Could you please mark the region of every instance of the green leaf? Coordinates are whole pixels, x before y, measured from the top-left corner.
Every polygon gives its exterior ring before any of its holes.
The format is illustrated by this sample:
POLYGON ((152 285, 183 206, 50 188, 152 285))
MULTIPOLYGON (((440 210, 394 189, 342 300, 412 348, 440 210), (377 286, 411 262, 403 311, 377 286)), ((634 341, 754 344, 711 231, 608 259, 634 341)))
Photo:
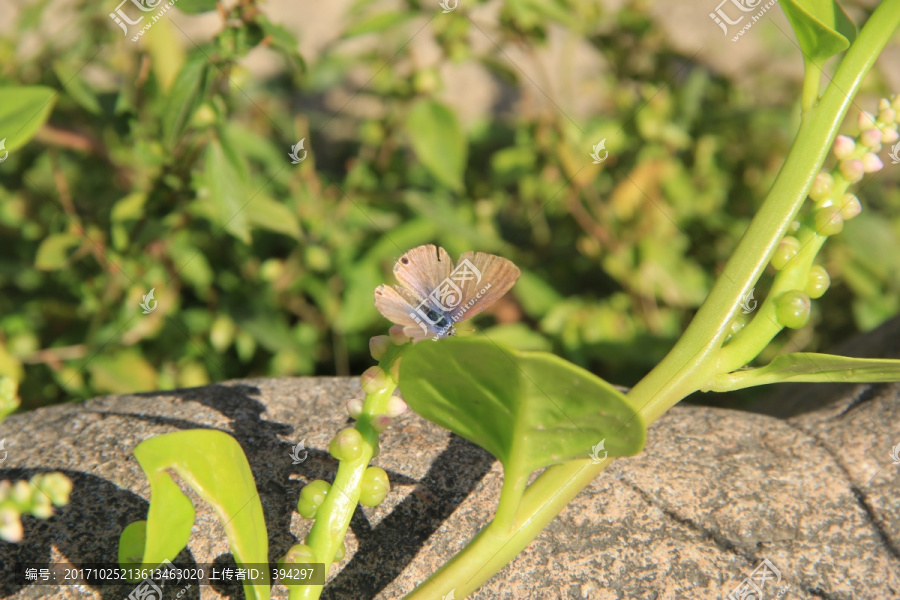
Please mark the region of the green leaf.
POLYGON ((39 86, 26 87, 22 86, 0 87, 0 140, 7 151, 13 151, 25 145, 48 119, 52 109, 57 93, 55 89, 39 86))
POLYGON ((132 349, 119 351, 114 354, 99 356, 91 361, 87 367, 91 375, 94 388, 99 391, 119 394, 136 392, 156 389, 157 373, 153 366, 138 352, 132 349))
POLYGON ((299 240, 301 236, 300 224, 294 212, 286 206, 261 193, 255 197, 247 208, 248 219, 250 223, 256 227, 283 234, 299 240))
POLYGON ((407 132, 413 148, 419 160, 439 182, 458 191, 463 188, 463 176, 466 163, 467 145, 465 134, 452 111, 443 105, 430 99, 424 99, 415 103, 409 113, 406 124, 407 132))
MULTIPOLYGON (((125 564, 141 564, 147 568, 153 568, 166 560, 172 560, 187 544, 195 516, 193 505, 169 473, 174 472, 204 500, 212 506, 223 525, 235 562, 239 565, 268 563, 268 541, 262 507, 249 464, 239 444, 229 435, 220 431, 200 429, 176 432, 149 438, 135 447, 134 454, 149 480, 151 491, 150 509, 144 526, 134 522, 126 528, 120 539, 119 561, 125 564)), ((245 596, 249 599, 268 599, 270 590, 267 569, 265 583, 256 584, 244 583, 245 596)))
POLYGON ((437 342, 423 341, 406 350, 401 365, 400 387, 405 400, 421 416, 483 447, 500 460, 504 467, 505 478, 521 480, 537 469, 573 459, 590 459, 592 448, 602 441, 609 456, 629 456, 641 451, 645 441, 645 424, 624 395, 602 379, 552 354, 504 349, 487 339, 451 338, 437 342))
POLYGON ((81 244, 81 239, 78 235, 70 233, 60 233, 50 235, 43 240, 37 250, 35 260, 35 268, 42 270, 56 270, 61 268, 68 262, 70 250, 81 244))
POLYGON ((239 240, 249 244, 251 240, 249 223, 244 208, 250 198, 247 192, 247 167, 243 161, 223 138, 211 140, 206 149, 204 175, 206 185, 211 203, 215 210, 216 222, 239 240))
POLYGON ((368 17, 348 27, 343 34, 344 39, 366 34, 382 32, 394 26, 407 21, 411 19, 416 13, 412 11, 386 11, 368 17))
POLYGON ((764 367, 737 371, 716 377, 711 391, 727 391, 774 383, 789 382, 871 383, 900 381, 900 360, 888 359, 856 358, 816 353, 792 353, 780 355, 764 367))
POLYGON ((61 61, 55 61, 53 64, 53 69, 57 77, 68 95, 87 111, 93 114, 100 114, 102 109, 94 92, 81 76, 79 69, 68 63, 61 61))
POLYGON ((178 0, 174 6, 182 12, 188 14, 197 14, 212 11, 216 9, 217 0, 178 0))
POLYGON ((202 54, 196 54, 186 61, 177 75, 168 95, 165 107, 162 114, 162 126, 165 143, 170 150, 176 145, 187 124, 200 105, 203 101, 210 82, 209 71, 209 59, 202 54))
POLYGON ((780 4, 793 29, 806 61, 811 61, 820 68, 827 59, 847 49, 856 36, 856 27, 836 0, 781 0, 780 4))

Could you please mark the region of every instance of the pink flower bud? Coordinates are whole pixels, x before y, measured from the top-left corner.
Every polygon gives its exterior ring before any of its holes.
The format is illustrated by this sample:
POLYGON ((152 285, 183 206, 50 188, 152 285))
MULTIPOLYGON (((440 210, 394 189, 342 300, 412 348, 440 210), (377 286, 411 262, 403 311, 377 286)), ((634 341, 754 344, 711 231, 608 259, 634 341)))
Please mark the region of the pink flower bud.
POLYGON ((387 404, 386 412, 389 417, 396 417, 404 413, 408 408, 407 403, 401 398, 395 395, 390 398, 387 404))
POLYGON ((362 413, 363 409, 363 401, 359 399, 354 398, 347 401, 346 405, 346 409, 350 417, 354 419, 358 419, 362 413))
POLYGON ((861 180, 866 172, 862 161, 858 159, 849 159, 847 160, 841 161, 839 168, 842 175, 848 182, 855 183, 861 180))
POLYGON ((891 145, 900 140, 900 135, 896 127, 891 128, 887 126, 882 132, 882 143, 885 144, 891 145))
POLYGON ((873 173, 881 170, 884 165, 880 158, 876 154, 869 152, 862 157, 862 162, 865 173, 873 173))
POLYGON ((880 112, 891 108, 891 106, 890 102, 887 98, 883 98, 879 100, 878 108, 880 112))
POLYGON ((375 336, 370 338, 369 345, 370 353, 373 358, 380 361, 387 352, 391 344, 390 337, 383 335, 375 336))
POLYGON ((393 420, 390 416, 386 415, 377 415, 372 421, 372 427, 379 433, 383 432, 386 429, 391 425, 393 420))
POLYGON ((390 338, 392 342, 396 345, 401 345, 406 343, 409 341, 409 337, 404 333, 402 325, 393 325, 389 331, 390 338))
POLYGON ((367 394, 373 394, 383 392, 388 386, 388 377, 384 370, 376 366, 372 366, 361 375, 361 386, 367 394))
POLYGON ((868 130, 876 126, 876 121, 873 115, 864 111, 859 114, 857 125, 861 132, 868 130))
POLYGON ((862 132, 860 136, 860 141, 862 145, 870 149, 880 149, 882 133, 879 128, 872 128, 862 132))
POLYGON ((882 124, 891 124, 895 122, 897 113, 891 108, 887 108, 879 112, 878 119, 882 124))
POLYGON ((834 188, 834 183, 833 178, 829 173, 823 172, 817 173, 817 175, 810 189, 809 195, 813 200, 818 201, 825 199, 831 194, 834 188))
POLYGON ((851 137, 844 135, 838 135, 834 144, 834 153, 837 159, 842 160, 849 157, 855 151, 855 142, 851 137))
POLYGON ((840 210, 842 218, 846 221, 851 219, 860 213, 862 208, 859 200, 856 195, 847 193, 842 198, 842 205, 840 210))

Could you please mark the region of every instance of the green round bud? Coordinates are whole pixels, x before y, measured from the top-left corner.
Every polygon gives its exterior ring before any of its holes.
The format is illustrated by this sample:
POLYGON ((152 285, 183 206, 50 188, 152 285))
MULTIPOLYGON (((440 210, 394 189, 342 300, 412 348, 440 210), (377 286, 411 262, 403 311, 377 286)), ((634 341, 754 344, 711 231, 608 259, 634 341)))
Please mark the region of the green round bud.
POLYGON ((843 227, 843 217, 842 219, 840 208, 836 206, 827 206, 815 211, 814 216, 814 226, 815 230, 819 235, 830 236, 840 233, 843 227))
POLYGON ((806 291, 810 298, 816 299, 821 297, 827 290, 830 285, 830 278, 825 268, 818 265, 813 265, 810 270, 806 291))
MULTIPOLYGON (((291 547, 282 559, 278 561, 278 568, 286 572, 285 576, 282 580, 283 585, 295 585, 302 584, 299 581, 295 584, 290 576, 292 572, 292 567, 299 565, 307 565, 318 562, 314 552, 310 546, 303 544, 298 544, 291 547)), ((303 583, 308 585, 308 582, 303 583)))
POLYGON ((13 486, 11 491, 10 498, 17 508, 21 511, 27 510, 32 500, 33 489, 25 480, 18 480, 13 486))
POLYGON ((841 202, 841 215, 844 221, 850 220, 859 214, 862 209, 860 201, 856 195, 847 193, 843 195, 841 202))
POLYGON ((776 315, 779 322, 786 327, 793 329, 800 329, 808 323, 810 316, 811 304, 810 297, 805 293, 798 290, 792 290, 781 295, 776 302, 776 315))
POLYGON ((772 257, 771 264, 775 269, 780 270, 792 259, 796 256, 800 249, 800 244, 798 240, 791 236, 786 236, 781 240, 772 257))
POLYGON ((383 501, 390 489, 389 479, 387 473, 382 469, 378 467, 368 467, 364 473, 361 484, 360 504, 370 507, 374 507, 378 505, 383 501))
POLYGON ((309 563, 316 562, 316 558, 315 553, 311 547, 305 544, 296 544, 290 548, 283 558, 279 562, 280 564, 289 565, 309 563))
POLYGON ((834 180, 830 173, 820 172, 816 177, 809 192, 809 196, 815 201, 820 201, 830 196, 834 190, 834 180))
POLYGON ((331 441, 329 445, 329 451, 333 457, 339 460, 352 461, 357 459, 361 456, 363 447, 363 439, 359 431, 354 428, 348 428, 339 432, 331 441))
POLYGON ((297 507, 298 512, 305 518, 312 519, 316 516, 318 509, 326 498, 331 486, 326 482, 322 480, 314 480, 302 488, 298 502, 297 507))
POLYGON ((344 542, 342 541, 340 545, 335 554, 334 562, 338 562, 342 560, 346 553, 346 547, 344 542))

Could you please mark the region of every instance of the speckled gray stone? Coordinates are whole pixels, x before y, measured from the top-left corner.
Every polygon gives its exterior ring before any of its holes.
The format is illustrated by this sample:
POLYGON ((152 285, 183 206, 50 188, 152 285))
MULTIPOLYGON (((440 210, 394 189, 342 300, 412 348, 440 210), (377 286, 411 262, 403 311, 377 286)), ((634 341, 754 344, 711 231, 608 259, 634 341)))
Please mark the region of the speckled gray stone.
MULTIPOLYGON (((888 452, 900 441, 900 385, 844 387, 839 394, 823 394, 817 411, 804 404, 787 418, 697 406, 678 406, 652 427, 644 453, 617 461, 583 493, 510 565, 472 596, 479 599, 719 599, 725 597, 765 556, 782 572, 780 584, 768 583, 765 598, 809 599, 900 598, 900 465, 893 465, 888 452)), ((155 435, 192 428, 213 428, 232 433, 244 448, 256 479, 270 536, 270 559, 275 560, 306 534, 309 524, 294 509, 301 486, 312 478, 332 479, 337 465, 327 452, 327 443, 336 431, 350 423, 342 406, 348 398, 361 395, 356 378, 246 379, 187 390, 97 398, 82 404, 56 406, 9 418, 0 427, 9 454, 0 471, 0 478, 16 479, 55 469, 67 473, 75 483, 71 503, 47 522, 25 517, 26 542, 19 545, 0 542, 0 574, 7 583, 13 562, 115 562, 120 531, 129 523, 146 517, 150 489, 131 451, 137 443, 155 435), (310 458, 294 466, 289 455, 291 446, 305 438, 310 458)), ((332 571, 323 599, 400 599, 465 544, 491 516, 502 478, 499 466, 488 453, 408 412, 383 434, 377 464, 388 471, 394 488, 382 506, 357 510, 347 540, 347 557, 332 571)), ((224 533, 211 510, 198 500, 196 527, 181 560, 209 563, 230 559, 224 533)), ((88 588, 3 585, 1 598, 124 598, 130 590, 125 587, 88 588)), ((212 588, 193 589, 184 598, 226 598, 212 588)), ((285 589, 278 586, 272 597, 286 598, 285 589)))

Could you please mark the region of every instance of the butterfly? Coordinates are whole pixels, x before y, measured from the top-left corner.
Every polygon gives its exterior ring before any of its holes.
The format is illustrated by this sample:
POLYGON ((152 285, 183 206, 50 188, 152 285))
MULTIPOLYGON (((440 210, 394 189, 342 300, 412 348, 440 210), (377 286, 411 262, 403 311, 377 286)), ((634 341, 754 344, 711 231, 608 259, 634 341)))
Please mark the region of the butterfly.
POLYGON ((378 286, 374 292, 376 309, 387 319, 403 327, 404 334, 417 341, 430 337, 435 340, 455 334, 453 324, 472 318, 503 296, 517 281, 521 271, 510 260, 486 253, 465 252, 455 266, 445 249, 432 245, 422 245, 406 252, 398 259, 392 271, 401 285, 391 287, 384 285, 378 286))

